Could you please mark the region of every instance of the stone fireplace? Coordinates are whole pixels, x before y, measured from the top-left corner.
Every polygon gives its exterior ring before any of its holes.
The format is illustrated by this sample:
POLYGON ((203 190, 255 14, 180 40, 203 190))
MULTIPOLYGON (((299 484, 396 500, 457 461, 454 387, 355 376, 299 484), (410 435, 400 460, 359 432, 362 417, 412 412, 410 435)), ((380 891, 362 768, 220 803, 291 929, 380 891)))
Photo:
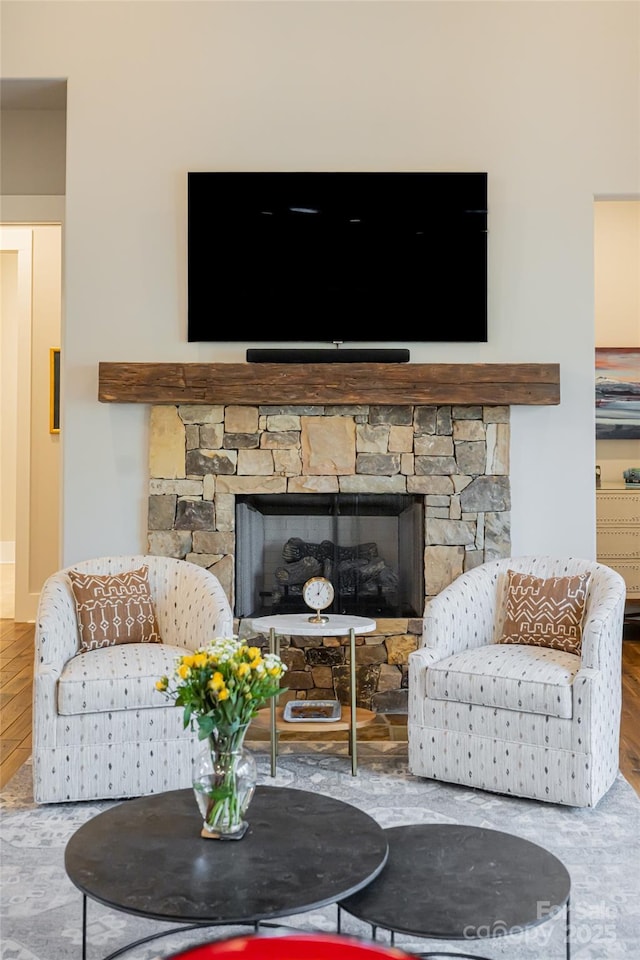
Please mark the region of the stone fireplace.
MULTIPOLYGON (((224 586, 242 632, 244 609, 235 604, 245 589, 238 577, 236 550, 239 536, 251 538, 251 532, 238 532, 238 504, 260 496, 271 502, 296 497, 407 497, 420 505, 418 532, 403 537, 404 551, 419 559, 422 590, 415 616, 377 618, 378 632, 358 639, 358 705, 391 712, 402 709, 406 694, 406 658, 419 641, 423 603, 464 571, 486 560, 508 555, 510 547, 509 407, 481 405, 240 405, 164 404, 151 407, 149 465, 148 552, 184 558, 212 570, 224 586)), ((291 638, 285 648, 290 696, 315 698, 346 697, 348 680, 347 646, 328 636, 319 650, 317 638, 291 638)))
POLYGON ((151 553, 181 557, 214 570, 235 606, 235 497, 252 495, 331 494, 409 494, 424 497, 424 597, 434 596, 463 571, 491 558, 508 555, 510 545, 509 436, 509 408, 505 406, 290 406, 190 405, 154 405, 151 410, 149 465, 148 547, 151 553))
MULTIPOLYGON (((560 403, 560 369, 553 363, 512 364, 332 363, 99 363, 99 401, 107 403, 142 403, 150 406, 148 552, 185 558, 213 570, 236 608, 236 499, 263 496, 407 496, 421 500, 420 543, 414 549, 422 568, 423 589, 418 607, 468 568, 510 552, 509 418, 511 404, 552 405, 560 403)), ((407 656, 418 644, 422 629, 421 616, 376 619, 376 632, 357 637, 357 703, 388 715, 406 712, 407 656)), ((286 697, 348 700, 348 646, 331 635, 322 638, 284 637, 280 648, 288 665, 286 697)), ((237 633, 253 636, 249 622, 236 618, 237 633)))

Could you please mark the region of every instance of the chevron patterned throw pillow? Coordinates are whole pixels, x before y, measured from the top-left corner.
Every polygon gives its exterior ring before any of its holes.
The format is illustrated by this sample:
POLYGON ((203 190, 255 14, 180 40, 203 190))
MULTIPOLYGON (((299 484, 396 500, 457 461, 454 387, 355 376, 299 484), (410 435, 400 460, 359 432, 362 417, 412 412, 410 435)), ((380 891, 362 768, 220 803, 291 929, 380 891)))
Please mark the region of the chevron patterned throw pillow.
POLYGON ((582 630, 590 573, 545 579, 508 570, 508 581, 505 616, 499 643, 521 644, 547 647, 578 655, 581 651, 582 630))

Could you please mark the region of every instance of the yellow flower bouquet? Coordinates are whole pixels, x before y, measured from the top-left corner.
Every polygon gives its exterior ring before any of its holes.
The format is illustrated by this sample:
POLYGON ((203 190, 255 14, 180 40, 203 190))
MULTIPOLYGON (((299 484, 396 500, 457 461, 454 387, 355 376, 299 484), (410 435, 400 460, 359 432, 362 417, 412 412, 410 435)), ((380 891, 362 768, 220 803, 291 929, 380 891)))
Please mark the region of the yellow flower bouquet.
POLYGON ((175 705, 183 708, 183 723, 185 728, 195 720, 199 739, 207 741, 208 751, 202 763, 211 768, 201 770, 194 781, 196 797, 204 818, 204 829, 214 836, 242 836, 247 827, 242 818, 255 790, 255 764, 242 746, 250 721, 269 700, 284 690, 279 684, 287 668, 278 656, 271 653, 263 654, 258 646, 250 646, 236 637, 215 639, 208 645, 178 657, 173 675, 160 677, 155 688, 175 701, 175 705))

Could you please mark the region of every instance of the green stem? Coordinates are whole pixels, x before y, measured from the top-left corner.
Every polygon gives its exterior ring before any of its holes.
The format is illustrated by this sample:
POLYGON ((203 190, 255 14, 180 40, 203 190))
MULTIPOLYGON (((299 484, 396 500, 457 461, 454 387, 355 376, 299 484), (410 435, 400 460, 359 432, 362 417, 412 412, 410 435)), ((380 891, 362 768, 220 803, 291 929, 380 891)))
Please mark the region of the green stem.
POLYGON ((241 800, 237 788, 236 767, 241 757, 244 738, 248 725, 244 725, 231 734, 218 729, 208 738, 214 765, 214 785, 208 793, 209 802, 207 806, 206 823, 213 830, 222 830, 239 825, 242 819, 241 810, 241 800))

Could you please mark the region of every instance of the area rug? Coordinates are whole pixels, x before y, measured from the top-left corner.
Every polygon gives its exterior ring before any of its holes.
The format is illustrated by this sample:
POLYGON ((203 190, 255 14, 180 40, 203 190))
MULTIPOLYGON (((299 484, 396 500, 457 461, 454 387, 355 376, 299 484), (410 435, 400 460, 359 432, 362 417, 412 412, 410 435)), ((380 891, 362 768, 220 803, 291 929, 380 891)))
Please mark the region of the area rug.
MULTIPOLYGON (((640 800, 621 774, 594 811, 501 796, 414 777, 407 770, 406 757, 385 755, 361 757, 355 778, 346 756, 310 753, 281 755, 275 779, 271 777, 269 755, 256 753, 260 783, 307 789, 346 801, 369 813, 384 827, 413 823, 461 823, 506 831, 546 847, 564 863, 571 875, 572 960, 640 960, 640 800)), ((66 876, 63 857, 67 841, 81 825, 111 805, 108 801, 36 806, 32 798, 30 763, 26 763, 0 796, 0 867, 1 871, 0 936, 1 960, 81 960, 82 896, 66 876)), ((473 956, 522 960, 565 960, 563 911, 549 921, 527 931, 481 941, 449 942, 397 937, 395 945, 408 952, 434 951, 467 953, 473 956)), ((125 944, 163 929, 162 924, 119 913, 89 900, 87 960, 104 958, 125 944)), ((190 944, 250 932, 250 927, 220 927, 205 931, 183 932, 133 948, 123 955, 126 960, 163 960, 190 944)), ((331 932, 336 930, 337 908, 332 906, 282 920, 280 927, 331 932)), ((342 932, 368 938, 369 928, 343 913, 342 932)), ((411 890, 407 895, 419 898, 420 890, 411 890)))

